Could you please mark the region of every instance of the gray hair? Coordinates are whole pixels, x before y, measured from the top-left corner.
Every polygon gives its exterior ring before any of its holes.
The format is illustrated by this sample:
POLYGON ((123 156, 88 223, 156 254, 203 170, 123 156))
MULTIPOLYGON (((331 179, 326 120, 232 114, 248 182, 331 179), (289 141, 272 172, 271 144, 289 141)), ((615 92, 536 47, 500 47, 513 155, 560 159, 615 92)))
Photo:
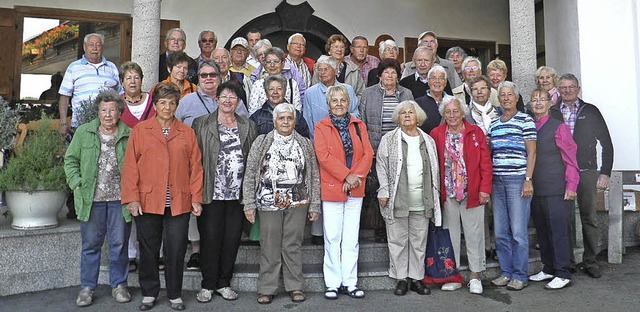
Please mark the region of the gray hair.
POLYGON ((379 55, 381 58, 383 54, 385 49, 388 47, 393 47, 396 52, 400 52, 399 51, 397 44, 394 40, 388 39, 387 40, 381 41, 379 44, 379 55))
POLYGON ((465 50, 458 46, 454 46, 456 47, 452 47, 447 50, 445 58, 449 59, 448 58, 453 54, 456 53, 458 54, 464 59, 468 56, 465 50))
POLYGON ((459 106, 461 111, 463 112, 463 116, 465 116, 469 114, 469 106, 462 104, 462 102, 457 97, 451 96, 445 96, 442 101, 439 107, 438 108, 440 115, 444 116, 444 112, 447 105, 453 102, 457 102, 459 106))
POLYGON ((446 71, 442 66, 438 65, 433 65, 429 71, 428 72, 427 77, 430 78, 431 78, 432 74, 437 72, 438 73, 442 73, 444 74, 444 78, 447 79, 447 75, 446 71))
POLYGON ((99 108, 101 103, 110 102, 116 102, 118 109, 121 114, 124 112, 125 106, 123 98, 119 95, 117 91, 113 90, 110 89, 100 93, 97 95, 94 101, 94 105, 96 110, 99 111, 99 108))
POLYGON ((87 44, 89 39, 89 38, 94 36, 99 38, 102 45, 103 43, 104 45, 104 35, 103 35, 99 33, 89 33, 91 34, 87 34, 84 38, 84 44, 87 44))
POLYGON ((296 37, 301 37, 306 45, 306 40, 302 34, 300 33, 295 33, 289 37, 288 40, 287 45, 288 43, 288 45, 292 43, 292 40, 296 37))
POLYGON ((574 81, 578 87, 579 86, 580 86, 578 78, 573 74, 571 73, 566 73, 562 75, 561 75, 559 79, 559 81, 563 80, 567 80, 574 81))
POLYGON ((411 107, 415 111, 417 119, 417 125, 420 126, 427 120, 427 116, 423 109, 413 100, 406 100, 399 103, 395 108, 392 114, 392 121, 399 125, 400 123, 400 112, 405 109, 411 107))
POLYGON ((278 47, 272 47, 265 51, 265 57, 269 55, 273 55, 277 56, 280 61, 284 62, 285 60, 285 54, 283 50, 278 47))
POLYGON ((257 41, 253 48, 252 49, 252 53, 253 51, 254 55, 257 55, 257 51, 263 47, 263 46, 267 46, 268 48, 272 48, 273 46, 269 39, 262 39, 258 41, 257 41))
POLYGON ((218 40, 216 35, 214 31, 210 30, 202 30, 199 35, 199 40, 197 41, 201 42, 202 38, 202 36, 206 34, 210 34, 213 35, 213 39, 215 40, 216 44, 218 40))
POLYGON ((419 53, 423 52, 431 54, 431 57, 433 61, 434 56, 432 51, 426 47, 422 46, 419 46, 414 52, 412 58, 413 59, 415 59, 416 55, 419 53))
POLYGON ((297 117, 297 112, 295 108, 292 104, 286 103, 282 103, 277 105, 276 106, 273 110, 273 115, 274 129, 275 127, 275 123, 277 118, 279 114, 284 113, 293 113, 294 119, 294 124, 295 126, 295 121, 297 117))
POLYGON ((514 83, 509 81, 504 81, 500 83, 498 87, 498 94, 500 93, 503 88, 511 88, 514 93, 516 98, 518 98, 520 93, 519 92, 518 86, 514 83))
POLYGON ((284 91, 285 90, 286 90, 287 83, 287 79, 282 75, 280 74, 276 74, 278 75, 273 75, 267 76, 264 80, 263 85, 265 92, 266 93, 267 93, 269 84, 274 81, 280 83, 284 91))
POLYGON ((218 73, 218 80, 220 84, 222 81, 222 77, 218 65, 216 64, 212 61, 205 61, 199 66, 198 71, 198 75, 200 74, 202 70, 206 67, 210 67, 213 68, 214 71, 217 75, 218 73))
POLYGON ((326 101, 328 106, 331 100, 331 97, 337 93, 342 93, 347 99, 347 101, 351 101, 348 90, 344 85, 336 85, 329 87, 326 92, 326 101))
POLYGON ((467 56, 463 61, 461 67, 463 71, 469 62, 473 61, 477 62, 480 71, 482 71, 482 64, 480 60, 476 57, 472 56, 467 56))
POLYGON ((179 28, 173 28, 169 30, 168 30, 166 34, 165 41, 169 41, 171 39, 170 37, 173 32, 179 32, 186 43, 187 38, 186 34, 183 29, 179 28))
POLYGON ((335 70, 337 71, 338 67, 337 61, 334 57, 326 55, 321 55, 318 59, 316 63, 316 66, 320 64, 325 64, 330 66, 335 70))

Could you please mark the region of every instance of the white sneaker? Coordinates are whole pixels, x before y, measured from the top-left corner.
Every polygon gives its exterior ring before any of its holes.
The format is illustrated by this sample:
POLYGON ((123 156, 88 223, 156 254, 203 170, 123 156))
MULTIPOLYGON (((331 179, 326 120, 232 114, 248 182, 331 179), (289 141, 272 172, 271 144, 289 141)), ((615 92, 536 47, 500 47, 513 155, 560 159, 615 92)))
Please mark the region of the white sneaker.
POLYGON ((220 295, 226 300, 231 300, 229 301, 235 300, 238 298, 238 294, 233 290, 229 287, 222 287, 224 288, 217 289, 216 292, 220 295))
POLYGON ((446 291, 454 291, 462 287, 462 284, 460 283, 446 283, 442 285, 441 290, 446 291))
POLYGON ((561 289, 567 286, 571 283, 571 280, 557 277, 555 277, 552 281, 545 285, 545 289, 556 290, 561 289))
POLYGON ((529 280, 532 281, 538 282, 546 280, 553 279, 555 275, 551 275, 546 273, 542 271, 540 271, 540 272, 534 275, 529 276, 529 280))
POLYGON ((206 303, 211 301, 213 292, 212 290, 202 288, 196 295, 196 298, 198 302, 202 303, 206 303))
POLYGON ((478 279, 471 279, 467 286, 468 286, 470 293, 475 294, 482 294, 483 292, 483 287, 481 281, 478 279))

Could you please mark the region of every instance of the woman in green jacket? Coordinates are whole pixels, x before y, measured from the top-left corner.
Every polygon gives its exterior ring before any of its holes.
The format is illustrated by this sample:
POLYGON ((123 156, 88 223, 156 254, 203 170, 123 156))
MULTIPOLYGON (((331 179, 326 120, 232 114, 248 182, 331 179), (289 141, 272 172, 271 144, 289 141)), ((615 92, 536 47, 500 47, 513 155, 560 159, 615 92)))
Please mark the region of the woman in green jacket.
POLYGON ((131 215, 121 206, 120 177, 124 155, 128 140, 130 129, 119 119, 125 107, 122 98, 116 91, 105 91, 97 96, 95 100, 98 111, 98 118, 78 128, 66 152, 64 167, 69 187, 73 190, 77 216, 81 223, 82 250, 81 255, 81 290, 76 301, 77 306, 91 306, 97 284, 102 246, 106 235, 109 246, 109 272, 112 295, 117 302, 125 303, 131 301, 131 296, 127 289, 128 267, 127 245, 130 231, 131 215))

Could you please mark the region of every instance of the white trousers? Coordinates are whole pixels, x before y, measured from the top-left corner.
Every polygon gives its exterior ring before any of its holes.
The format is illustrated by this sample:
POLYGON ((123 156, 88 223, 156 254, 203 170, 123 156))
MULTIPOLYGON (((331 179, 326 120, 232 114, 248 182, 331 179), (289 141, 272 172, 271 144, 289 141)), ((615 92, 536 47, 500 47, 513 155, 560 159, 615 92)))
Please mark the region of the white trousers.
POLYGON ((325 284, 327 288, 337 288, 341 286, 349 287, 357 285, 357 265, 359 249, 358 237, 359 238, 360 215, 363 198, 357 198, 349 196, 346 202, 331 202, 323 201, 322 205, 323 209, 322 217, 323 221, 325 249, 323 269, 325 284))
POLYGON ((465 235, 465 242, 470 271, 475 273, 484 271, 486 267, 486 262, 484 249, 485 245, 484 209, 484 205, 467 209, 467 199, 459 203, 455 198, 449 198, 444 202, 443 217, 443 227, 449 229, 451 239, 455 255, 456 265, 460 267, 461 231, 461 225, 465 235))

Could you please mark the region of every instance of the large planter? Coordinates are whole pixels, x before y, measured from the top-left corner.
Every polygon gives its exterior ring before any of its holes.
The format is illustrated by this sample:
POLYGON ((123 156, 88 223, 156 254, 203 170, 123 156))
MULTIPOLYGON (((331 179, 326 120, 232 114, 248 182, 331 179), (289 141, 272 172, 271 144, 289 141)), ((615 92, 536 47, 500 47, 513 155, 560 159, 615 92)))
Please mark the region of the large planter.
POLYGON ((58 221, 57 217, 66 199, 67 193, 63 191, 36 191, 31 193, 20 191, 5 191, 7 205, 13 218, 12 225, 13 229, 26 230, 31 230, 53 228, 58 227, 58 221))

